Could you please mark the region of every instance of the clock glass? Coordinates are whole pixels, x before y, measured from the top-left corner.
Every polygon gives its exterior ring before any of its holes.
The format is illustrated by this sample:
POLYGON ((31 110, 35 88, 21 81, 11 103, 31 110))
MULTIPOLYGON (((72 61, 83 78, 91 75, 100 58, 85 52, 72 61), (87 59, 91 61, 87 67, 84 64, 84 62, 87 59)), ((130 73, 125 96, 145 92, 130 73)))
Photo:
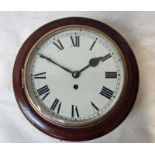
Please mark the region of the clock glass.
POLYGON ((35 111, 46 120, 60 126, 86 126, 98 121, 109 113, 117 103, 118 100, 122 94, 125 86, 126 76, 126 66, 122 55, 118 46, 105 34, 94 28, 91 28, 87 26, 73 25, 75 26, 66 26, 49 32, 40 38, 31 49, 26 59, 23 72, 24 76, 23 81, 24 88, 26 95, 35 111))

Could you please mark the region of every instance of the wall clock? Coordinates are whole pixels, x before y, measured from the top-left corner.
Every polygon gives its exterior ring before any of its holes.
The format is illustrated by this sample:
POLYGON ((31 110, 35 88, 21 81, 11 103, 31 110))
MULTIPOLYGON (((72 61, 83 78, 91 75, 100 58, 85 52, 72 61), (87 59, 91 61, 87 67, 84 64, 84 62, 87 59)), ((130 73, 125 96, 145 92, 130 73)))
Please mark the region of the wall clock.
POLYGON ((139 79, 138 68, 133 52, 121 35, 112 28, 105 24, 98 21, 86 18, 75 17, 71 17, 54 21, 43 26, 34 32, 25 42, 22 46, 17 56, 14 67, 13 74, 13 85, 16 99, 21 110, 28 120, 36 127, 45 133, 49 135, 60 139, 74 141, 83 140, 87 140, 99 137, 108 133, 118 126, 126 117, 130 111, 135 101, 138 90, 139 79))

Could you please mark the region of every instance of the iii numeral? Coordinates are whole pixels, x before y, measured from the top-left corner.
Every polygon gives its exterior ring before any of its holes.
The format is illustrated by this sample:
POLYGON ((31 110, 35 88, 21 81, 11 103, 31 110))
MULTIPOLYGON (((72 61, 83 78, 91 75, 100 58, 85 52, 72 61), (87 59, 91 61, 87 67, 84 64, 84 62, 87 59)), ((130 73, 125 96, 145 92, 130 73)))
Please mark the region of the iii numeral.
POLYGON ((117 72, 105 72, 105 78, 117 78, 117 72))
POLYGON ((42 73, 35 74, 34 77, 36 79, 46 79, 46 72, 42 72, 42 73))
POLYGON ((77 36, 72 37, 74 36, 69 37, 71 38, 72 43, 74 47, 79 47, 80 45, 80 38, 81 37, 77 36))
POLYGON ((58 101, 60 100, 56 98, 53 103, 50 109, 54 111, 57 110, 55 111, 59 114, 61 106, 61 102, 58 101))
POLYGON ((101 90, 100 94, 109 99, 112 97, 113 93, 113 91, 103 86, 102 90, 101 90))
POLYGON ((79 114, 77 106, 72 105, 72 107, 71 116, 74 117, 76 116, 79 117, 79 114))
POLYGON ((58 41, 57 39, 57 42, 53 42, 53 43, 59 50, 63 50, 64 48, 64 47, 59 39, 58 41))
POLYGON ((39 95, 39 96, 43 96, 42 99, 43 101, 50 93, 50 91, 47 85, 46 85, 42 87, 37 90, 37 91, 39 95))

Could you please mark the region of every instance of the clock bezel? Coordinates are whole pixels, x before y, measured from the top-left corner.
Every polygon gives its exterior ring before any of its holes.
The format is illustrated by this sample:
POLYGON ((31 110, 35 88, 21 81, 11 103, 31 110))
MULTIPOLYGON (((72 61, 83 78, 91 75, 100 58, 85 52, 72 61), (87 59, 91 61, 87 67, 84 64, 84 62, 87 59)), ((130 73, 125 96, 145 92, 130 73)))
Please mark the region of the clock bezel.
MULTIPOLYGON (((58 28, 51 31, 42 36, 33 46, 29 52, 25 60, 23 71, 23 78, 22 76, 23 81, 23 85, 26 97, 31 105, 38 114, 46 120, 52 123, 62 127, 71 127, 75 126, 76 128, 86 126, 90 126, 94 125, 100 121, 101 117, 105 119, 107 114, 111 111, 113 111, 113 107, 114 107, 116 103, 116 106, 119 99, 123 93, 123 92, 126 87, 127 78, 126 65, 123 55, 121 53, 119 48, 115 44, 107 35, 100 31, 91 27, 80 25, 70 25, 72 26, 67 26, 58 28), (110 105, 110 110, 106 110, 105 114, 104 114, 97 118, 95 118, 92 120, 85 121, 79 120, 81 121, 76 121, 64 120, 53 115, 53 118, 51 118, 44 113, 43 109, 41 109, 37 103, 38 101, 36 97, 35 98, 30 96, 32 90, 28 89, 28 85, 32 85, 30 83, 32 82, 28 81, 29 77, 30 79, 28 71, 29 61, 31 62, 30 58, 31 59, 33 59, 33 55, 35 54, 35 49, 36 49, 43 43, 41 42, 45 42, 45 40, 56 34, 60 33, 66 30, 74 29, 78 28, 80 28, 87 31, 93 31, 103 35, 112 45, 113 46, 118 50, 118 54, 119 53, 122 60, 122 62, 124 73, 124 80, 123 87, 121 91, 121 93, 119 97, 115 102, 114 105, 110 105), (63 120, 63 124, 62 122, 63 120)), ((46 109, 47 111, 47 108, 46 109)))
POLYGON ((75 140, 73 141, 82 140, 87 140, 95 138, 105 134, 109 132, 119 125, 126 117, 134 104, 138 92, 139 80, 138 67, 133 53, 131 49, 128 44, 120 34, 113 29, 107 25, 98 21, 86 18, 76 17, 71 17, 69 18, 65 18, 54 21, 43 26, 34 32, 25 42, 18 53, 14 67, 13 74, 13 85, 16 98, 18 104, 21 110, 28 120, 35 126, 42 131, 49 135, 60 139, 67 140, 75 140), (26 58, 30 51, 34 45, 39 39, 50 31, 58 29, 65 26, 71 26, 73 25, 81 25, 91 27, 100 31, 104 33, 114 41, 121 50, 122 53, 125 60, 126 65, 127 69, 127 81, 126 88, 124 94, 120 97, 119 101, 116 106, 112 109, 111 113, 106 116, 106 118, 101 118, 98 122, 88 126, 80 127, 64 127, 53 124, 49 122, 39 115, 32 107, 25 93, 23 81, 20 74, 23 74, 23 70, 26 58))

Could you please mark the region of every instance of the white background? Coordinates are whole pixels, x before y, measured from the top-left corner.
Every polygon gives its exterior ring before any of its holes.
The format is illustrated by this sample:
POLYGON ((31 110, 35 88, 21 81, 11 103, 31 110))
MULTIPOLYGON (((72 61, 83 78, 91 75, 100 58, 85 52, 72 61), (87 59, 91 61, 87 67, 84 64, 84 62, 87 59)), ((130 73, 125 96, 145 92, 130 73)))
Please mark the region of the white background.
POLYGON ((27 37, 35 30, 46 23, 59 18, 73 16, 80 16, 92 18, 103 22, 111 26, 123 35, 130 45, 133 50, 138 62, 139 69, 140 73, 140 84, 139 93, 135 105, 126 120, 117 128, 107 135, 88 142, 155 142, 155 84, 154 86, 155 77, 155 12, 0 12, 0 91, 0 142, 60 142, 60 140, 50 137, 41 132, 30 124, 20 111, 17 105, 14 95, 12 87, 12 72, 14 61, 20 47, 27 37))

